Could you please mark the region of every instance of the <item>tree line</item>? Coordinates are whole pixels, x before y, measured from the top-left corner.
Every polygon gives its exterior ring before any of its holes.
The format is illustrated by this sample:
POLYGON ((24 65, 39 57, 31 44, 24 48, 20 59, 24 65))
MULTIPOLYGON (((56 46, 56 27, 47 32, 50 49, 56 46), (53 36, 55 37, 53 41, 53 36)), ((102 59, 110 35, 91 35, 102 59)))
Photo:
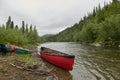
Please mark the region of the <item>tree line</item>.
POLYGON ((102 9, 100 5, 99 6, 94 8, 93 11, 86 16, 83 17, 79 22, 80 23, 76 23, 72 26, 55 35, 43 36, 43 37, 47 39, 45 40, 51 41, 55 41, 72 42, 89 43, 101 43, 106 46, 108 45, 109 46, 116 46, 120 45, 120 1, 116 0, 113 0, 112 2, 108 4, 109 3, 105 3, 104 7, 102 9))
POLYGON ((34 28, 31 24, 29 27, 27 23, 26 25, 24 21, 22 21, 22 25, 21 26, 15 25, 14 24, 13 20, 12 22, 10 15, 6 23, 7 24, 2 24, 0 27, 0 43, 7 44, 9 44, 7 43, 16 45, 25 46, 32 45, 43 42, 45 40, 39 36, 35 25, 34 28))

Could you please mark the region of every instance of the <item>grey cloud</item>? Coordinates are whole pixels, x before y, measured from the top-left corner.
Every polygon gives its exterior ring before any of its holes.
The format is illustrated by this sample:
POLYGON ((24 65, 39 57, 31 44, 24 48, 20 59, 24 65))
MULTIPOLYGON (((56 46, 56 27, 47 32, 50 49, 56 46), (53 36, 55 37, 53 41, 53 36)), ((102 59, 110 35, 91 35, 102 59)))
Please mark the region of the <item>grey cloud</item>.
POLYGON ((11 3, 10 0, 0 0, 0 18, 0 23, 5 23, 9 15, 10 16, 11 16, 15 23, 19 25, 21 25, 21 21, 23 20, 26 22, 24 23, 36 25, 38 30, 39 34, 42 35, 50 33, 57 33, 62 30, 73 25, 74 23, 79 22, 80 19, 85 15, 87 15, 87 13, 92 11, 92 9, 96 6, 98 6, 99 2, 103 7, 104 3, 104 2, 108 2, 113 0, 50 0, 52 1, 46 0, 30 0, 30 1, 31 2, 27 4, 22 2, 26 1, 25 2, 29 1, 29 0, 11 0, 11 3), (19 1, 20 3, 17 2, 19 1))

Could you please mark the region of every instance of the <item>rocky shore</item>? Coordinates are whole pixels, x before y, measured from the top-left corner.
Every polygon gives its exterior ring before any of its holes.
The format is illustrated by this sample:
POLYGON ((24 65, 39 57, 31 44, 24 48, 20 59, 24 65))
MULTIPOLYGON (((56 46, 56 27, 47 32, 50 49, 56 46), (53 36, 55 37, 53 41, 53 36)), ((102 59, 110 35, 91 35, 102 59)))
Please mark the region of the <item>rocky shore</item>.
POLYGON ((48 63, 42 59, 41 60, 40 56, 36 53, 35 52, 27 55, 23 55, 12 53, 13 54, 9 53, 5 56, 0 56, 0 80, 72 80, 72 75, 69 73, 70 72, 60 68, 48 63))

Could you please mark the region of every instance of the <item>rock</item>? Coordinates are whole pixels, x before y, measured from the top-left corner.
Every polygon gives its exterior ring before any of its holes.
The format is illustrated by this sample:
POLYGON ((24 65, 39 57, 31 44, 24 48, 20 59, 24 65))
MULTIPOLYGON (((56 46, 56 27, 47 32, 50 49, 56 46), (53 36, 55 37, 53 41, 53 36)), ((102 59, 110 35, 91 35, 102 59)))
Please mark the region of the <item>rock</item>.
POLYGON ((103 46, 99 43, 91 43, 90 45, 93 46, 100 47, 103 46))
POLYGON ((120 45, 117 46, 120 48, 120 45))
POLYGON ((6 73, 3 75, 7 76, 10 75, 6 73))
POLYGON ((33 64, 32 69, 37 69, 38 67, 38 65, 34 65, 33 64))
POLYGON ((0 69, 3 69, 3 67, 4 66, 0 65, 0 69))

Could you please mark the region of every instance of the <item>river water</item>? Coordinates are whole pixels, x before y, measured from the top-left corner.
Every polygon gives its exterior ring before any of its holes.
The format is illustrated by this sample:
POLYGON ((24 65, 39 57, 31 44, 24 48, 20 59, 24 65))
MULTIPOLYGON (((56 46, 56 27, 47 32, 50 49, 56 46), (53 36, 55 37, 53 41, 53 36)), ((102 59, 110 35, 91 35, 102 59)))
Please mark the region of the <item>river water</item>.
POLYGON ((48 43, 45 43, 40 46, 42 46, 50 48, 56 50, 70 54, 76 55, 75 56, 75 58, 74 69, 71 71, 70 72, 72 76, 72 79, 70 80, 120 80, 120 50, 116 49, 111 49, 96 47, 89 46, 87 45, 83 45, 78 43, 68 42, 52 42, 48 43))

